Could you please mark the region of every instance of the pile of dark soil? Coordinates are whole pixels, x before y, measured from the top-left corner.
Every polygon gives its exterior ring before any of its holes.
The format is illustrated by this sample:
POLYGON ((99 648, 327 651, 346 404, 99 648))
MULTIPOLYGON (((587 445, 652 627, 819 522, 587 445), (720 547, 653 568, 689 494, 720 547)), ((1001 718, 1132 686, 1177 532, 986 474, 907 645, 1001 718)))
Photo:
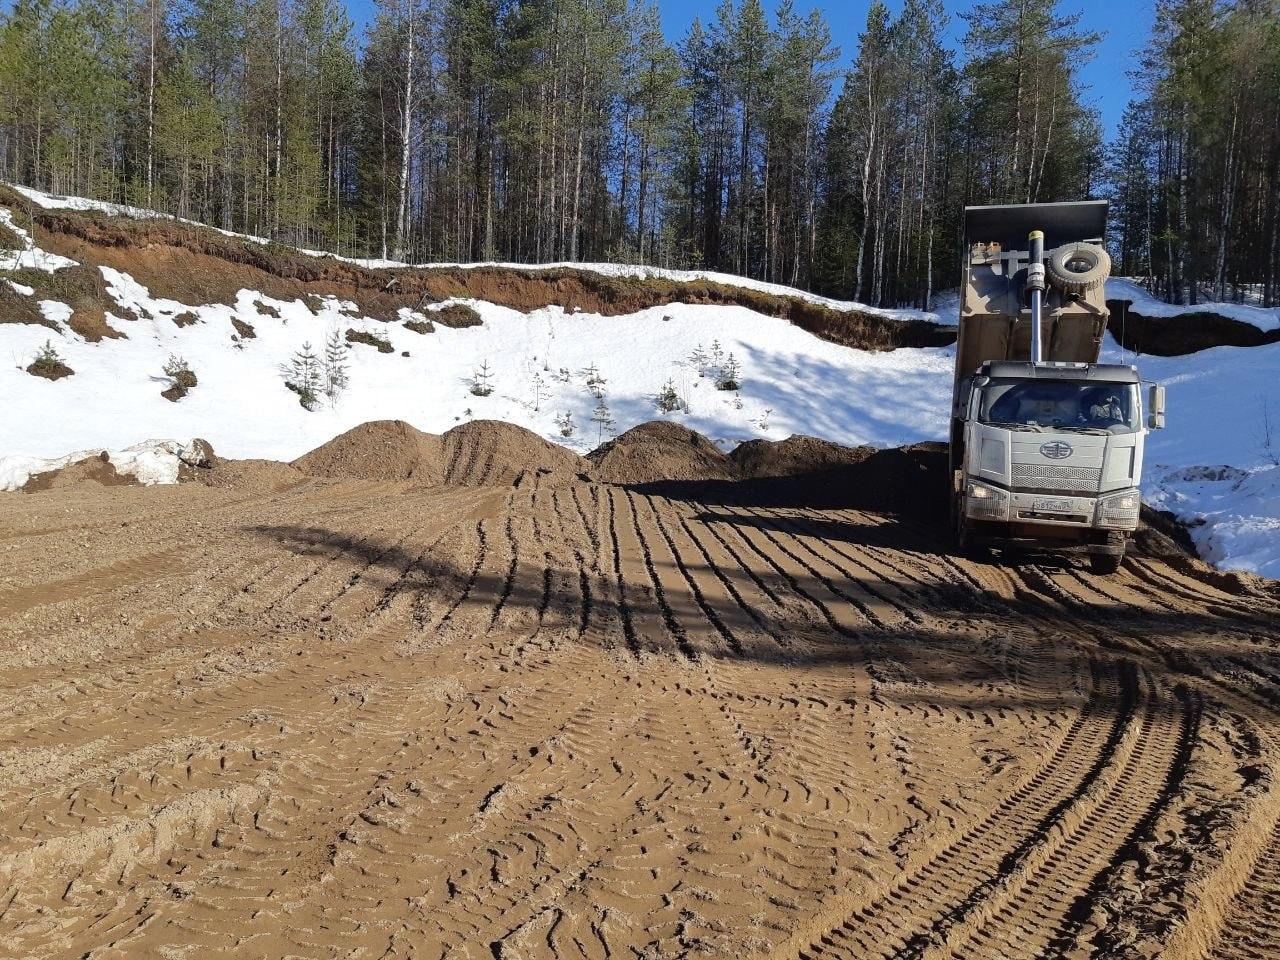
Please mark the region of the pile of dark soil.
POLYGON ((26 366, 26 372, 32 375, 54 381, 73 375, 75 371, 62 361, 38 360, 26 366))
POLYGON ((796 472, 748 478, 725 492, 732 499, 740 502, 779 506, 801 506, 832 509, 854 509, 900 514, 932 525, 946 520, 947 508, 947 456, 945 444, 923 443, 903 448, 877 449, 863 447, 843 448, 833 444, 824 455, 835 458, 842 449, 846 460, 807 471, 803 457, 792 462, 796 472))
POLYGON ((588 454, 587 458, 591 465, 590 477, 598 482, 623 485, 643 485, 673 482, 698 482, 731 480, 739 477, 738 466, 704 436, 681 425, 665 421, 651 421, 637 426, 588 454))
POLYGON ((859 509, 906 514, 932 524, 945 517, 947 506, 946 446, 940 443, 923 443, 904 448, 881 450, 868 447, 850 447, 802 435, 781 441, 748 440, 726 456, 701 435, 674 424, 657 422, 638 426, 587 456, 593 467, 589 477, 599 482, 623 485, 672 498, 719 503, 859 509))
POLYGON ((436 311, 432 311, 431 319, 447 327, 459 329, 481 326, 483 322, 479 312, 469 305, 456 303, 447 305, 436 311))
POLYGON ((276 461, 252 459, 240 460, 219 459, 211 468, 195 471, 186 478, 214 487, 225 487, 277 492, 297 486, 307 480, 307 475, 292 465, 276 461))
POLYGON ((802 435, 795 435, 781 441, 753 440, 743 442, 730 453, 729 457, 737 467, 742 477, 757 479, 776 477, 793 477, 856 464, 866 459, 875 452, 870 446, 848 447, 829 441, 802 435))
POLYGON ((1186 527, 1169 511, 1157 511, 1143 504, 1141 510, 1139 527, 1132 540, 1130 550, 1140 555, 1159 558, 1196 557, 1194 544, 1186 527))
POLYGON ((387 481, 415 481, 426 484, 442 483, 443 444, 440 437, 420 431, 402 421, 370 421, 355 427, 294 461, 291 465, 306 475, 343 479, 363 479, 387 481))
POLYGON ((170 374, 171 385, 161 392, 161 396, 172 402, 178 402, 198 385, 198 379, 196 374, 188 368, 183 367, 170 374))
POLYGON ((385 339, 369 333, 348 328, 345 335, 346 342, 350 344, 363 344, 375 347, 380 353, 392 353, 394 349, 390 342, 385 339))
POLYGON ((520 484, 526 478, 538 475, 551 480, 565 481, 575 479, 586 466, 578 455, 564 447, 551 443, 527 429, 505 422, 478 419, 453 428, 443 434, 443 478, 446 483, 471 486, 520 484))

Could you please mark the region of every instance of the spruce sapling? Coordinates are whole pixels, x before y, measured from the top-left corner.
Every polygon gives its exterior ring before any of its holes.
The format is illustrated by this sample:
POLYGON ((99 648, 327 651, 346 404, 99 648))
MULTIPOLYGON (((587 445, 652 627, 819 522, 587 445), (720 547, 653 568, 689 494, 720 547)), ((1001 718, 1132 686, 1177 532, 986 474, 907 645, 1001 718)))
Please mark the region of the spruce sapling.
POLYGON ((657 396, 657 406, 663 413, 669 413, 686 408, 684 400, 680 397, 676 390, 672 379, 668 379, 662 390, 657 396))
POLYGON ((330 333, 326 341, 323 364, 323 390, 332 404, 349 384, 348 361, 350 346, 344 339, 339 331, 335 328, 330 333))
POLYGON ((609 407, 602 396, 594 409, 591 419, 597 426, 597 446, 602 442, 603 433, 607 430, 611 430, 614 423, 609 407))
POLYGON ((484 397, 493 394, 492 377, 486 358, 474 373, 470 390, 473 395, 484 397))
POLYGON ((730 353, 727 360, 721 368, 715 383, 717 389, 724 391, 737 391, 740 387, 740 368, 734 355, 730 353))
POLYGON ((318 403, 322 382, 321 360, 313 353, 309 342, 304 342, 301 348, 293 356, 287 372, 286 384, 298 394, 301 405, 309 411, 314 410, 318 403))

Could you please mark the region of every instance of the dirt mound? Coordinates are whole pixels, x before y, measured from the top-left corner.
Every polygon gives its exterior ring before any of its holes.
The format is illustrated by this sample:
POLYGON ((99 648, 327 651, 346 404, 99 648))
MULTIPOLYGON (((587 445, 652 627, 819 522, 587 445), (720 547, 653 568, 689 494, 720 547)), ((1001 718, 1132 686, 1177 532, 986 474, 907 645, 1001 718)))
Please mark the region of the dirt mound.
POLYGON ((409 481, 424 484, 447 484, 471 486, 519 484, 523 478, 536 474, 569 480, 577 477, 584 467, 580 457, 567 449, 551 443, 522 427, 497 421, 479 420, 460 425, 440 436, 425 433, 401 421, 375 421, 359 425, 293 462, 292 466, 310 476, 350 479, 409 481))
POLYGON ((31 493, 47 490, 60 490, 90 485, 105 486, 115 486, 136 485, 136 479, 130 475, 120 475, 109 459, 109 454, 105 451, 97 456, 84 459, 58 469, 32 475, 22 488, 23 492, 31 493))
POLYGON ((428 484, 442 482, 443 445, 440 437, 422 432, 402 421, 372 421, 357 426, 292 462, 292 466, 308 475, 341 479, 364 479, 390 481, 410 480, 428 484))
POLYGON ((677 424, 659 421, 639 425, 587 455, 592 464, 591 479, 604 483, 627 486, 670 497, 715 502, 863 509, 907 514, 931 523, 946 512, 946 444, 923 443, 901 448, 849 447, 812 437, 797 436, 781 441, 752 440, 742 443, 726 457, 704 436, 677 424))
POLYGON ((536 474, 555 479, 568 480, 575 479, 585 466, 581 458, 568 449, 549 442, 527 429, 505 422, 478 419, 453 428, 443 434, 443 479, 445 483, 470 486, 519 484, 523 478, 536 474))
POLYGON ((255 459, 237 460, 228 460, 220 458, 211 469, 201 470, 190 478, 208 486, 237 488, 255 492, 271 492, 284 490, 302 484, 308 476, 292 465, 276 461, 255 459))
MULTIPOLYGON (((793 466, 797 473, 766 475, 723 486, 723 490, 696 492, 700 499, 714 494, 735 502, 774 506, 802 506, 829 509, 852 509, 892 513, 941 529, 946 515, 946 446, 940 443, 923 443, 907 447, 879 450, 863 447, 846 448, 832 443, 827 451, 815 446, 809 452, 845 460, 829 467, 807 470, 806 457, 797 457, 789 464, 782 458, 776 469, 793 466)), ((817 456, 807 463, 819 462, 817 456)))
POLYGON ((752 440, 742 443, 728 455, 745 478, 794 477, 858 463, 868 458, 875 452, 874 448, 864 446, 849 447, 810 436, 795 435, 780 441, 752 440))
POLYGON ((738 467, 706 437, 681 425, 665 421, 651 421, 635 427, 591 452, 587 458, 592 464, 591 479, 606 483, 624 485, 639 485, 669 482, 697 482, 730 480, 738 477, 738 467))

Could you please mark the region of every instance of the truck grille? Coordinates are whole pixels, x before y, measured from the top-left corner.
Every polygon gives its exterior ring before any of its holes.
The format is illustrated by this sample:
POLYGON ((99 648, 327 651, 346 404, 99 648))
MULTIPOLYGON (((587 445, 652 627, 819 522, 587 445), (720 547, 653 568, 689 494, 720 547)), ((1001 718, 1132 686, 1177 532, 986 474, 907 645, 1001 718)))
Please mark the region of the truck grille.
POLYGON ((1082 491, 1096 492, 1101 482, 1102 472, 1101 467, 1079 467, 1045 464, 1022 464, 1014 463, 1011 477, 1013 486, 1028 489, 1082 491))

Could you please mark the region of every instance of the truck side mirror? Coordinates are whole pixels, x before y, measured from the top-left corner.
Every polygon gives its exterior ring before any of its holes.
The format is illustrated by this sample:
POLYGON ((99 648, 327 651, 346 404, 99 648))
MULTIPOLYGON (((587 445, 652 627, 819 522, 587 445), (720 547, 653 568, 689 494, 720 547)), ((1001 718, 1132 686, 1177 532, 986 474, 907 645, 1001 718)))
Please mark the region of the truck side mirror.
POLYGON ((1149 429, 1162 429, 1165 425, 1166 399, 1164 386, 1157 384, 1152 384, 1149 389, 1148 402, 1148 415, 1147 419, 1149 429))

